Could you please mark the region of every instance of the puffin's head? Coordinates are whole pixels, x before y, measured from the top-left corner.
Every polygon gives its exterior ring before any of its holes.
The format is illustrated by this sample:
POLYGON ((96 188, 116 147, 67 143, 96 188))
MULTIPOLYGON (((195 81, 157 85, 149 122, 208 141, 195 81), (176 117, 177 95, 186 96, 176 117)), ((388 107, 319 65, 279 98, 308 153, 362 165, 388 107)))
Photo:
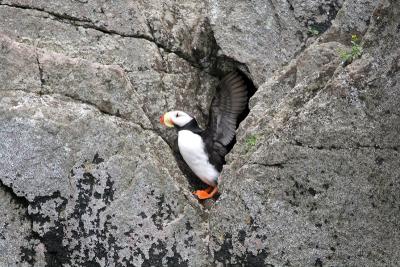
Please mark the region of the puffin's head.
POLYGON ((183 127, 191 121, 194 119, 189 115, 186 113, 182 111, 171 111, 166 113, 160 117, 160 123, 165 125, 168 127, 172 127, 177 126, 178 128, 183 127))

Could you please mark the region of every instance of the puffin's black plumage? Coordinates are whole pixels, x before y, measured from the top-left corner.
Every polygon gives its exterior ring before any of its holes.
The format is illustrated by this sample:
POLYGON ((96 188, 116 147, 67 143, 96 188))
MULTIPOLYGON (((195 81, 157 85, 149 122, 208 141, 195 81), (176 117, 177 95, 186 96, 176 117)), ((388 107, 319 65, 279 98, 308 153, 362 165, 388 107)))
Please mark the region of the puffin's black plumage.
POLYGON ((231 72, 222 79, 218 86, 216 94, 213 99, 210 108, 209 119, 207 128, 201 134, 204 141, 207 154, 208 154, 210 163, 220 172, 225 162, 224 158, 228 151, 228 147, 234 139, 238 116, 246 109, 248 99, 246 83, 242 77, 238 72, 231 72))
POLYGON ((175 129, 178 131, 184 130, 188 130, 194 133, 201 135, 204 131, 199 126, 196 120, 194 119, 191 120, 191 121, 183 126, 182 127, 178 125, 174 125, 175 129))

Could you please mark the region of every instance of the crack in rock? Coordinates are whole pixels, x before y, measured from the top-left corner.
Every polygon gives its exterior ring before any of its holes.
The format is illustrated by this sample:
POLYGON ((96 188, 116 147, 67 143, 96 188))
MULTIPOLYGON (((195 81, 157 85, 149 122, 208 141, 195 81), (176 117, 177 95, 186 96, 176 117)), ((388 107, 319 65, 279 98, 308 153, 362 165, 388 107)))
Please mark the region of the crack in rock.
POLYGON ((161 43, 157 42, 154 36, 148 36, 144 34, 126 34, 113 30, 108 29, 102 26, 93 25, 95 24, 91 20, 87 19, 82 19, 71 16, 66 14, 62 14, 54 12, 48 11, 44 9, 32 7, 25 5, 10 4, 0 3, 0 6, 6 6, 14 8, 22 9, 27 10, 33 10, 45 13, 51 16, 55 20, 59 22, 68 24, 74 26, 80 26, 87 29, 93 29, 108 35, 116 35, 125 38, 132 38, 145 40, 150 42, 154 44, 168 53, 172 53, 189 63, 193 67, 202 70, 206 69, 203 67, 189 56, 181 51, 177 50, 173 50, 169 48, 161 43))

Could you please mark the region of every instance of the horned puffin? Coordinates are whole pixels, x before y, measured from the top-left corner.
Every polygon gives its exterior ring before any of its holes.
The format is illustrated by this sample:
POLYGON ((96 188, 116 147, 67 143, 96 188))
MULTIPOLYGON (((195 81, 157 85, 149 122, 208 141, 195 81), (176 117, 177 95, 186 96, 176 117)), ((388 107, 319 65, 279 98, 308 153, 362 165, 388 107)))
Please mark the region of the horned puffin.
POLYGON ((194 173, 194 174, 210 187, 206 189, 193 192, 199 199, 205 199, 212 198, 218 191, 218 179, 223 166, 228 149, 230 145, 234 140, 238 117, 245 110, 248 100, 246 83, 241 75, 237 72, 231 72, 221 80, 211 103, 207 128, 203 130, 199 126, 195 118, 182 111, 176 110, 167 112, 160 117, 160 123, 168 127, 174 127, 178 132, 178 148, 184 160, 194 173))

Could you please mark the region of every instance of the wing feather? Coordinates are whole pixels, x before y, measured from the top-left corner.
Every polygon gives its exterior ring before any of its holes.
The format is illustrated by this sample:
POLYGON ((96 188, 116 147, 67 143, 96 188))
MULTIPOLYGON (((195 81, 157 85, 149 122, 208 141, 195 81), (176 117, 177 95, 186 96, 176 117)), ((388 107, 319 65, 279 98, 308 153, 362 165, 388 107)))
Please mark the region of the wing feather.
POLYGON ((231 72, 224 77, 218 86, 216 94, 213 99, 211 105, 208 126, 204 133, 204 138, 206 141, 206 148, 211 156, 210 159, 216 161, 217 165, 221 165, 221 169, 227 150, 227 146, 231 143, 235 136, 235 132, 238 118, 241 113, 245 110, 248 100, 246 83, 241 75, 237 72, 231 72))

